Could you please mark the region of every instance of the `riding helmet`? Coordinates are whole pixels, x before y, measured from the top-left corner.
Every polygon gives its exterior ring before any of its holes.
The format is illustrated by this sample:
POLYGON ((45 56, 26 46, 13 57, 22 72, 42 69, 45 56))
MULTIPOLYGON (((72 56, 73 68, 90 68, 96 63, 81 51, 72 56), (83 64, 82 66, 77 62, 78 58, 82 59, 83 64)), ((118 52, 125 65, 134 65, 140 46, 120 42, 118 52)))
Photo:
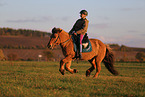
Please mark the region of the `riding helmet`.
POLYGON ((81 14, 83 14, 87 16, 88 14, 89 13, 85 10, 81 10, 80 13, 81 14))

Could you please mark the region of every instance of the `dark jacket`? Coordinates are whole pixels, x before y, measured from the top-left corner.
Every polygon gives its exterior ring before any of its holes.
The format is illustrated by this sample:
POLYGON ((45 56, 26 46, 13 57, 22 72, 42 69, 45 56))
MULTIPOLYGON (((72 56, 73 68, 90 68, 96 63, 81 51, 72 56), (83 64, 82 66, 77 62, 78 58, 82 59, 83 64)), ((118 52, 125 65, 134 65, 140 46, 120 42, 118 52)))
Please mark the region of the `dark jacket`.
POLYGON ((84 36, 87 31, 88 27, 88 25, 89 21, 85 18, 85 19, 80 18, 82 19, 78 19, 71 30, 70 30, 69 34, 72 34, 73 30, 74 31, 78 34, 83 34, 84 36))

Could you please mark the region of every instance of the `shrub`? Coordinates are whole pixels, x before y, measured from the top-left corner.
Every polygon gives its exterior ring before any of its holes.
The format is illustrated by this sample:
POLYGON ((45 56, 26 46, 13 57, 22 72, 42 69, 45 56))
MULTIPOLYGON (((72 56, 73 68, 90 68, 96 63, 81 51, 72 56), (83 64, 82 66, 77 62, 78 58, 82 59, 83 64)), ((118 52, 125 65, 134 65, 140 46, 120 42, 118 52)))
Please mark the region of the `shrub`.
POLYGON ((9 61, 15 61, 17 58, 17 54, 11 53, 7 55, 9 61))
POLYGON ((143 52, 138 52, 135 57, 137 57, 135 58, 139 60, 139 62, 143 62, 143 61, 145 57, 145 53, 143 52))
POLYGON ((47 61, 51 58, 53 58, 54 55, 53 54, 51 51, 46 50, 44 51, 43 52, 45 57, 46 55, 47 61))

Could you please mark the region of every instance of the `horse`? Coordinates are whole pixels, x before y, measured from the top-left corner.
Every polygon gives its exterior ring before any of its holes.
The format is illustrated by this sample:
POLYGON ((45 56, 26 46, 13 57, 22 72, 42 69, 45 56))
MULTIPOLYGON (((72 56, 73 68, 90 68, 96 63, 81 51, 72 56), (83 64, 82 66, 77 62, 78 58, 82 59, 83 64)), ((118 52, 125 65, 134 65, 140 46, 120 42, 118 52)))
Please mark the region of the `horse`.
MULTIPOLYGON (((82 59, 80 60, 87 60, 91 63, 91 67, 86 71, 86 77, 89 77, 91 73, 95 68, 96 70, 96 72, 94 76, 92 77, 97 78, 99 73, 100 73, 101 69, 101 62, 103 62, 104 63, 106 68, 114 75, 118 75, 119 73, 114 68, 114 56, 113 52, 112 52, 110 47, 104 44, 104 43, 97 39, 89 39, 91 43, 92 47, 92 51, 90 52, 83 52, 82 55, 82 59)), ((71 37, 73 36, 71 35, 70 35, 62 29, 60 28, 55 28, 55 26, 52 30, 52 35, 51 33, 50 39, 47 45, 48 48, 53 49, 56 45, 60 45, 64 56, 66 57, 61 60, 60 61, 60 66, 59 70, 62 75, 66 74, 65 73, 65 70, 68 71, 73 74, 78 72, 77 69, 71 69, 71 61, 74 60, 75 54, 73 41, 71 37)))

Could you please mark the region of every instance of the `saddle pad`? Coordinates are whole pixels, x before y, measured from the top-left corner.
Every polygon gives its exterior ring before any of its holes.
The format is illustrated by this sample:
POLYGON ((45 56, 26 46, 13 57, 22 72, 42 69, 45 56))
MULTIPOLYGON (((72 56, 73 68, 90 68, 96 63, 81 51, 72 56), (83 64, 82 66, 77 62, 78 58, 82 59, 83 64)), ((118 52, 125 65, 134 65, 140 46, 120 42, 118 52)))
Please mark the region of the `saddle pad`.
POLYGON ((91 52, 92 50, 92 48, 90 40, 89 39, 89 43, 87 47, 86 48, 82 48, 82 52, 91 52))

